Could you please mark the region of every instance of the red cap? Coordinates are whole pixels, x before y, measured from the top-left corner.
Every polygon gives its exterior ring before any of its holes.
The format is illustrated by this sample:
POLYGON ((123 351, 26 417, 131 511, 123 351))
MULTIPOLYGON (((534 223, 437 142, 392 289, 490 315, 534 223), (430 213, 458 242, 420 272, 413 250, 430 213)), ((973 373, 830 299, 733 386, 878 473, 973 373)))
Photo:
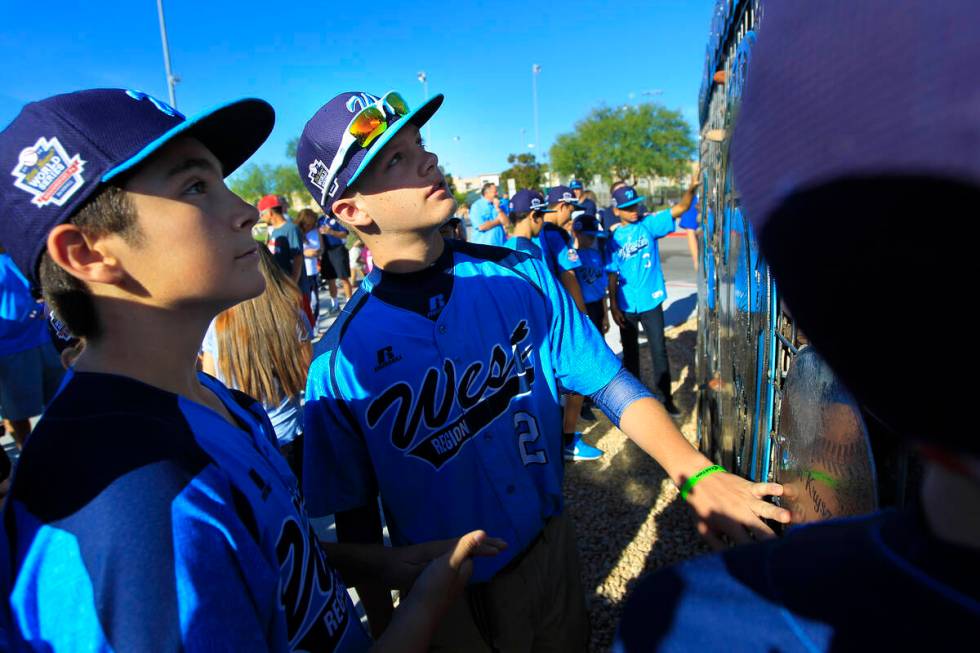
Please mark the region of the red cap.
POLYGON ((272 208, 281 207, 282 205, 278 196, 270 194, 262 197, 258 204, 258 209, 260 213, 272 208))

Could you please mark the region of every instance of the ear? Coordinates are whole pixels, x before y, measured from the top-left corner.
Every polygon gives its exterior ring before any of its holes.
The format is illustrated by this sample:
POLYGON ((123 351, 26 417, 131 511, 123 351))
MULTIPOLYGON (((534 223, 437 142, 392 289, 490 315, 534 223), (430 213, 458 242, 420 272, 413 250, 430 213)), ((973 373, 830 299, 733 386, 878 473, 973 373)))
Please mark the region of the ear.
POLYGON ((343 222, 362 231, 367 231, 374 223, 370 216, 366 211, 359 200, 357 193, 351 197, 343 197, 334 202, 331 208, 334 215, 343 222))
POLYGON ((123 281, 125 274, 116 258, 105 252, 101 237, 88 237, 79 230, 77 226, 70 224, 61 224, 52 229, 47 240, 47 252, 55 263, 73 276, 85 282, 117 285, 123 281))

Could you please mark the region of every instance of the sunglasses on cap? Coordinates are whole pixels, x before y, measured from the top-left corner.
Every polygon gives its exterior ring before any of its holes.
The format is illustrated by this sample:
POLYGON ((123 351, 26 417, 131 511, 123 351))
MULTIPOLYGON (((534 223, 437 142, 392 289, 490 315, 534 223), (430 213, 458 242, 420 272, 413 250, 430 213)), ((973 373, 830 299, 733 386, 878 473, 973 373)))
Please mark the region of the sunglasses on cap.
POLYGON ((361 149, 366 148, 388 129, 388 115, 398 118, 406 116, 410 111, 408 104, 397 91, 389 91, 372 104, 366 106, 354 115, 344 131, 340 145, 327 171, 319 204, 327 208, 325 204, 329 189, 343 165, 351 147, 356 143, 361 149))

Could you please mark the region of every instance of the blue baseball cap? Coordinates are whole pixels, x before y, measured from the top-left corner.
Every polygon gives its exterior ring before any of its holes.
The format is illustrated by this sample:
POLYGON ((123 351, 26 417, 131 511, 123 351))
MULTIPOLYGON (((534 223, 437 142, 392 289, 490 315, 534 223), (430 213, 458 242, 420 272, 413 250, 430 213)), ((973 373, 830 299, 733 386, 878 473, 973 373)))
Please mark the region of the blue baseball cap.
POLYGON ((599 223, 594 215, 583 215, 574 219, 573 224, 573 231, 586 235, 597 237, 605 237, 607 234, 601 230, 599 223))
POLYGON ((576 179, 574 179, 569 182, 568 188, 572 190, 580 190, 584 188, 582 182, 576 179))
POLYGON ((511 199, 512 212, 527 212, 536 211, 546 213, 555 212, 547 207, 549 206, 541 193, 533 190, 522 189, 517 191, 511 199))
POLYGON ((639 196, 634 188, 630 186, 626 186, 616 189, 612 194, 614 208, 622 209, 636 205, 647 198, 644 196, 639 196))
POLYGON ((588 199, 580 201, 579 206, 585 215, 596 216, 597 214, 597 207, 594 201, 588 199))
POLYGON ((300 177, 313 197, 318 201, 325 212, 330 215, 333 202, 340 198, 348 188, 352 186, 383 147, 407 124, 412 124, 419 128, 427 122, 443 103, 444 95, 437 94, 417 108, 401 117, 386 111, 387 129, 365 148, 356 143, 352 144, 347 152, 342 166, 330 184, 330 188, 326 188, 329 167, 341 146, 343 137, 353 117, 364 108, 379 101, 383 97, 363 92, 345 92, 336 96, 320 108, 307 123, 300 137, 297 148, 296 163, 300 177))
POLYGON ((54 96, 28 104, 0 134, 0 150, 4 169, 12 171, 13 183, 0 184, 0 240, 24 275, 36 285, 38 264, 51 228, 66 222, 102 186, 137 166, 181 134, 196 138, 216 156, 226 177, 248 159, 267 138, 274 124, 274 110, 267 102, 257 99, 243 99, 224 104, 188 118, 167 104, 143 92, 123 89, 92 89, 54 96))
POLYGON ((560 186, 562 185, 551 188, 548 192, 547 197, 547 201, 549 205, 560 203, 565 203, 577 206, 578 203, 572 191, 566 186, 560 186))

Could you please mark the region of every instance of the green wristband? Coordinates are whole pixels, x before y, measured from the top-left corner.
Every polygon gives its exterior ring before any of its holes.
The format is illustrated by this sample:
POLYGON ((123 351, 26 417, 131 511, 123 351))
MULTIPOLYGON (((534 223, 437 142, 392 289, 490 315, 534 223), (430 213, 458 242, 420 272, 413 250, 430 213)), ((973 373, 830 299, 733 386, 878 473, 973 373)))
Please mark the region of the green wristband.
POLYGON ((699 481, 712 474, 719 472, 728 472, 723 466, 717 465, 713 465, 703 469, 685 481, 680 489, 681 499, 686 500, 690 492, 699 481))

